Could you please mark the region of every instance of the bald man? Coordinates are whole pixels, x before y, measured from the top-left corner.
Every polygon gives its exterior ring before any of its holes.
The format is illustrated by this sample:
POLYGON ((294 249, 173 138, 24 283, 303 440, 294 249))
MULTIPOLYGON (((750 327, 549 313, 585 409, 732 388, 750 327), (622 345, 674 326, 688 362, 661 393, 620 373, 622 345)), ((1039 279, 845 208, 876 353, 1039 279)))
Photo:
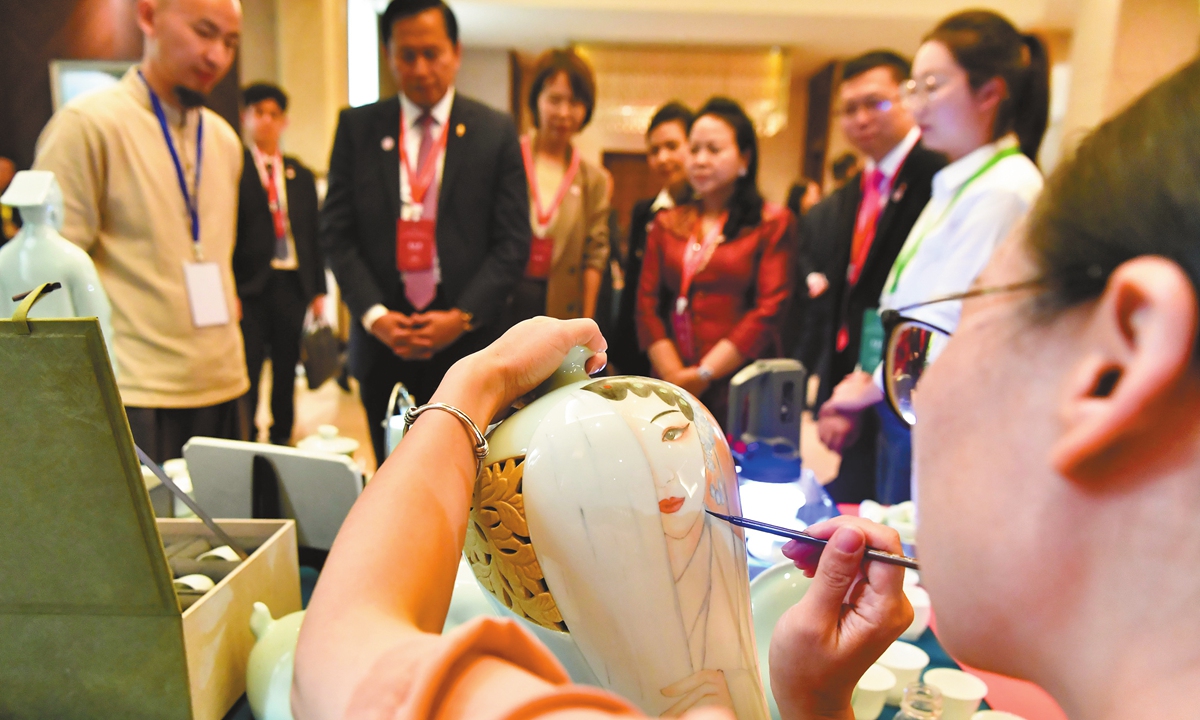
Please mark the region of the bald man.
POLYGON ((53 116, 39 138, 34 168, 55 172, 65 195, 64 236, 90 252, 112 304, 118 383, 135 441, 156 461, 181 456, 182 445, 193 435, 242 438, 245 426, 237 400, 249 389, 231 266, 243 156, 239 137, 227 123, 202 103, 232 66, 240 38, 241 8, 237 0, 138 0, 138 24, 145 37, 143 59, 117 85, 67 104, 53 116))

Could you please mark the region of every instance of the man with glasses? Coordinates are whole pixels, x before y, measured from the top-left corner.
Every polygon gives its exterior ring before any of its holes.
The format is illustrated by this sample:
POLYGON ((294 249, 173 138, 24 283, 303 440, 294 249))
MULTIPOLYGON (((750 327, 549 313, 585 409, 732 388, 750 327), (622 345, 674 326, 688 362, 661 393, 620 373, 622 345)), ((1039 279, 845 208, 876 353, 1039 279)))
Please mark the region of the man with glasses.
MULTIPOLYGON (((945 165, 945 158, 921 146, 919 129, 900 101, 901 86, 910 75, 910 63, 894 52, 878 49, 845 62, 836 111, 844 134, 851 144, 867 158, 864 170, 811 210, 802 220, 801 235, 812 248, 829 248, 830 265, 822 269, 831 284, 826 292, 830 322, 827 334, 828 371, 821 378, 817 407, 829 398, 834 387, 859 365, 874 367, 881 357, 882 329, 877 312, 879 298, 889 272, 919 214, 930 198, 932 176, 945 165)), ((818 424, 821 440, 843 456, 838 476, 827 488, 838 502, 855 502, 876 497, 876 445, 881 439, 877 414, 867 413, 856 436, 837 426, 842 417, 821 418, 818 424)))

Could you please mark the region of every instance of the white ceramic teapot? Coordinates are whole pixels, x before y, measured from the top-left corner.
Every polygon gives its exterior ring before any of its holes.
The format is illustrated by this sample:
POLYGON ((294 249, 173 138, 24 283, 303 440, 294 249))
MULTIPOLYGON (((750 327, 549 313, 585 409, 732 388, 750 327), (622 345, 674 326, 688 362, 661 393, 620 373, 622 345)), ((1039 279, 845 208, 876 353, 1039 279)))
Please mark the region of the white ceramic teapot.
POLYGON ((290 696, 294 667, 294 659, 298 636, 305 612, 300 611, 289 614, 277 620, 272 618, 269 608, 261 602, 255 602, 249 623, 257 641, 250 653, 247 665, 246 695, 254 717, 258 720, 292 720, 290 696))
POLYGON ((478 580, 504 606, 528 622, 569 639, 577 647, 599 684, 629 699, 649 715, 678 714, 690 707, 693 697, 705 693, 732 709, 740 720, 769 717, 757 670, 744 538, 740 531, 706 514, 705 509, 740 515, 737 480, 730 451, 717 422, 696 398, 670 383, 641 377, 589 378, 583 368, 589 352, 577 347, 548 384, 550 391, 499 425, 490 435, 490 452, 475 487, 465 551, 478 580))

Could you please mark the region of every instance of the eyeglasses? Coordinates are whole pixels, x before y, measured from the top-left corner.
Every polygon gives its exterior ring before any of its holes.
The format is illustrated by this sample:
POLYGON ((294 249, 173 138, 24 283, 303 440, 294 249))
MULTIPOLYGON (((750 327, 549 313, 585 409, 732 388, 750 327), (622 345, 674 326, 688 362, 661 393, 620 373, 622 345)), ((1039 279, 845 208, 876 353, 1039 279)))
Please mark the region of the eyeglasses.
POLYGON ((928 75, 921 79, 910 79, 901 86, 901 99, 905 104, 910 105, 927 102, 949 84, 948 80, 932 75, 928 75))
POLYGON ((892 109, 894 103, 893 99, 874 97, 869 97, 861 100, 856 100, 845 103, 838 109, 838 114, 842 117, 848 119, 855 117, 860 110, 866 111, 869 115, 875 115, 885 113, 892 109))
POLYGON ((883 377, 885 393, 889 405, 895 414, 910 426, 915 425, 916 416, 913 406, 918 383, 924 372, 938 357, 950 339, 951 332, 926 322, 902 315, 915 309, 935 304, 1039 287, 1046 283, 1042 278, 1013 284, 975 289, 922 302, 895 309, 884 310, 881 314, 886 340, 883 367, 883 377))

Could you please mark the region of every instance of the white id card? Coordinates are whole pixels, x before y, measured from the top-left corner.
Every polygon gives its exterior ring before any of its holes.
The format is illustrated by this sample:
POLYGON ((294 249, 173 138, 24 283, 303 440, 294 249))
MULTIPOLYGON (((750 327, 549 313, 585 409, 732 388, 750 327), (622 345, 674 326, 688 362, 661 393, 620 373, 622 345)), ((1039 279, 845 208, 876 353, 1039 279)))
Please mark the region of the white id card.
POLYGON ((225 325, 230 322, 230 316, 222 283, 220 269, 216 262, 184 262, 185 280, 194 327, 201 328, 225 325))

